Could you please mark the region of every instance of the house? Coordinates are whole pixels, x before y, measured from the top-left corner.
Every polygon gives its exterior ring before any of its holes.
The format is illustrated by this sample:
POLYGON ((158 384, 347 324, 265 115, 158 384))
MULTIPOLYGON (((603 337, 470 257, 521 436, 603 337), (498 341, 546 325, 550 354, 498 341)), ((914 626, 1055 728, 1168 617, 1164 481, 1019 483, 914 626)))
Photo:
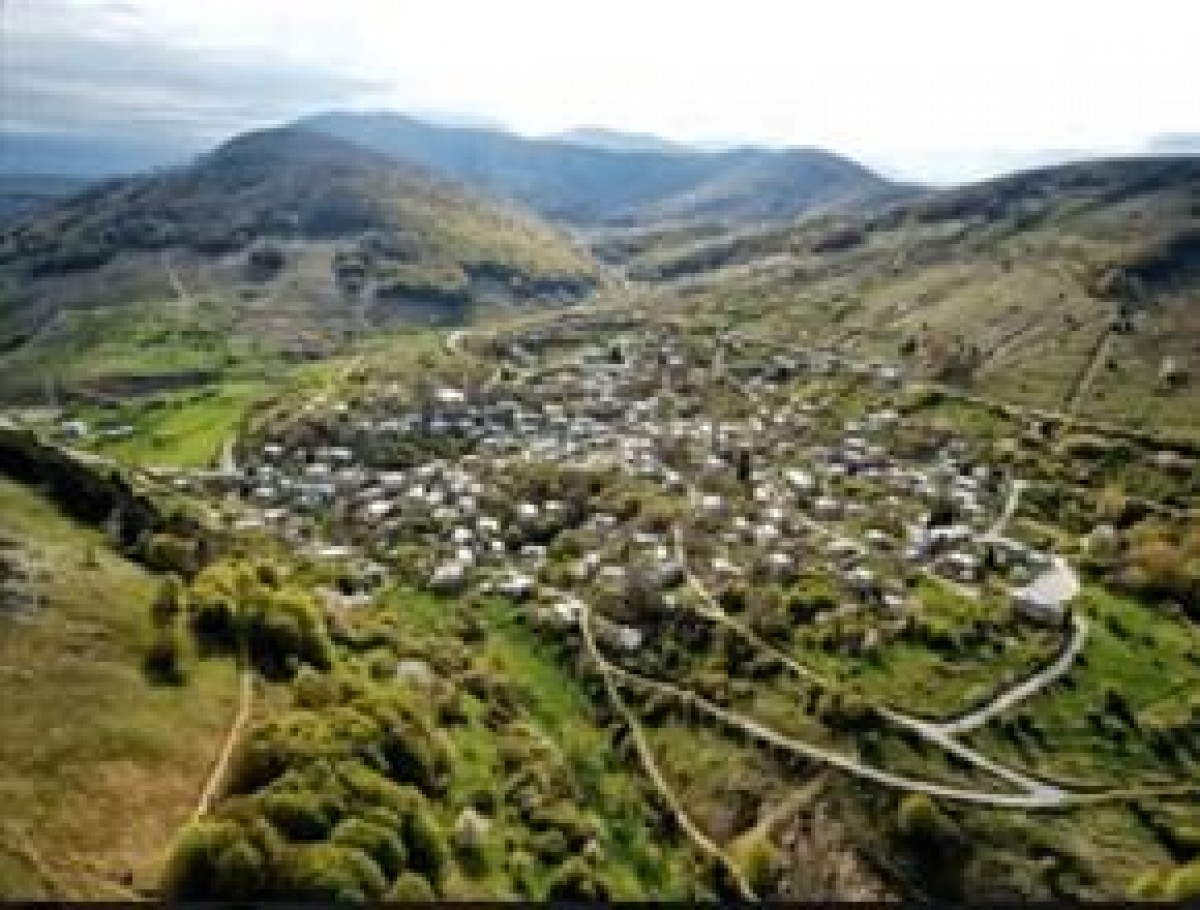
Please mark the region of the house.
POLYGON ((89 433, 89 426, 87 422, 79 419, 75 419, 62 422, 60 426, 61 431, 67 438, 77 440, 82 439, 87 437, 89 433))
POLYGON ((1016 612, 1025 618, 1040 624, 1056 626, 1063 624, 1067 611, 1065 603, 1038 590, 1034 584, 1012 591, 1012 603, 1016 612))
POLYGON ((466 570, 464 565, 455 561, 450 561, 441 564, 436 567, 429 580, 429 587, 433 590, 444 593, 456 593, 461 591, 465 585, 466 579, 466 570))
POLYGON ((513 573, 496 584, 495 590, 499 593, 514 600, 526 600, 532 593, 535 586, 535 580, 527 575, 519 573, 513 573))
POLYGON ((837 500, 831 497, 825 496, 821 496, 816 499, 813 505, 814 513, 819 517, 827 519, 835 518, 839 515, 841 508, 837 500))

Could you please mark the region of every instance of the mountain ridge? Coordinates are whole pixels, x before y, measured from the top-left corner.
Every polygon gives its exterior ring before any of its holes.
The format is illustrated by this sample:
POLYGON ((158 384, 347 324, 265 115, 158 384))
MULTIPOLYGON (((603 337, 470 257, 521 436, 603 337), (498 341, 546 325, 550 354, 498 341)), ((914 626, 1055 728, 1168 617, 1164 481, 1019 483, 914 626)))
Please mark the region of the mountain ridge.
POLYGON ((550 139, 527 139, 491 130, 440 127, 398 114, 330 112, 296 121, 302 128, 322 132, 428 167, 493 195, 518 201, 551 219, 582 226, 678 220, 722 220, 740 222, 787 220, 816 210, 856 205, 866 200, 911 195, 913 188, 885 180, 854 161, 817 149, 738 149, 721 152, 674 152, 602 149, 550 139))

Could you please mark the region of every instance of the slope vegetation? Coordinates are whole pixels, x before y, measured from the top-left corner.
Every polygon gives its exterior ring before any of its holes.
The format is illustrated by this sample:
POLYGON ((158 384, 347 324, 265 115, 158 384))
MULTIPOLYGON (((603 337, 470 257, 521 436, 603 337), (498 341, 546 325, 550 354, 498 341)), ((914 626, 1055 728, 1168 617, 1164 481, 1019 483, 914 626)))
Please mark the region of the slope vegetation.
POLYGON ((579 297, 596 282, 594 266, 566 238, 515 208, 503 208, 414 168, 326 136, 286 128, 242 135, 186 167, 132 179, 106 182, 9 226, 0 236, 0 321, 6 348, 18 348, 40 330, 54 329, 64 310, 134 300, 174 299, 184 306, 202 297, 226 301, 238 317, 233 328, 260 339, 299 328, 335 331, 387 322, 397 317, 460 321, 477 305, 579 297))
POLYGON ((1176 157, 1103 161, 1039 170, 922 197, 869 214, 804 219, 788 230, 748 231, 712 236, 663 235, 663 242, 626 247, 625 271, 691 311, 700 303, 736 322, 757 323, 790 336, 906 363, 910 373, 1004 398, 1099 419, 1200 434, 1195 377, 1200 368, 1200 159, 1176 157))

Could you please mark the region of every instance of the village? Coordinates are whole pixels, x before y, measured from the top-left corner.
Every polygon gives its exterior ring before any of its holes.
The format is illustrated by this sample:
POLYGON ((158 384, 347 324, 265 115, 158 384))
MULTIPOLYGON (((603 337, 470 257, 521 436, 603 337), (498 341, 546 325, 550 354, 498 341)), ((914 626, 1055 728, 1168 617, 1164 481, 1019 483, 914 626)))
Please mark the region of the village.
POLYGON ((509 598, 537 620, 568 629, 577 623, 583 602, 601 606, 594 622, 606 645, 636 653, 648 640, 628 602, 650 599, 669 608, 703 595, 819 578, 829 595, 804 620, 816 626, 850 615, 875 618, 870 641, 904 626, 906 615, 920 612, 919 583, 933 583, 957 599, 987 600, 1032 629, 1066 629, 1078 583, 1066 560, 1005 535, 1005 523, 1018 504, 1022 483, 970 452, 966 440, 912 440, 901 414, 886 403, 901 393, 904 377, 895 365, 855 363, 828 352, 764 353, 733 332, 720 336, 707 352, 691 338, 619 332, 597 342, 593 326, 576 327, 543 327, 488 345, 498 364, 488 381, 464 388, 431 382, 414 397, 391 387, 372 390, 353 405, 337 402, 273 437, 242 443, 220 469, 171 475, 177 489, 223 496, 238 533, 271 535, 315 560, 344 564, 352 581, 326 592, 330 610, 366 603, 403 561, 406 574, 434 593, 459 596, 470 590, 509 598), (833 401, 794 395, 814 378, 848 375, 870 392, 873 405, 844 419, 833 401), (596 487, 615 484, 627 495, 590 495, 579 476, 596 487))

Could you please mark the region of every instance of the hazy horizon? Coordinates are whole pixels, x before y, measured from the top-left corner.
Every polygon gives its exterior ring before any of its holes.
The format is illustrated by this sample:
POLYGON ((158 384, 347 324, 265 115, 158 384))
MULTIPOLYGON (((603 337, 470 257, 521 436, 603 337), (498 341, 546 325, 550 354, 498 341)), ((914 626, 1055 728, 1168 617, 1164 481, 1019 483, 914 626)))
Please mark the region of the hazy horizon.
POLYGON ((1023 167, 1094 155, 1138 153, 1164 147, 1195 152, 1200 128, 1191 91, 1200 81, 1200 58, 1189 45, 1200 28, 1200 11, 1179 2, 1035 4, 1028 0, 967 10, 939 0, 882 5, 858 1, 831 6, 751 0, 738 4, 613 2, 601 8, 569 8, 539 0, 491 5, 452 0, 430 7, 365 0, 336 7, 269 0, 155 4, 145 0, 7 0, 4 9, 3 116, 5 132, 132 140, 188 153, 243 131, 330 109, 390 109, 421 117, 501 126, 530 137, 589 127, 648 135, 688 145, 813 146, 848 155, 889 176, 939 183, 976 179, 1023 167))

